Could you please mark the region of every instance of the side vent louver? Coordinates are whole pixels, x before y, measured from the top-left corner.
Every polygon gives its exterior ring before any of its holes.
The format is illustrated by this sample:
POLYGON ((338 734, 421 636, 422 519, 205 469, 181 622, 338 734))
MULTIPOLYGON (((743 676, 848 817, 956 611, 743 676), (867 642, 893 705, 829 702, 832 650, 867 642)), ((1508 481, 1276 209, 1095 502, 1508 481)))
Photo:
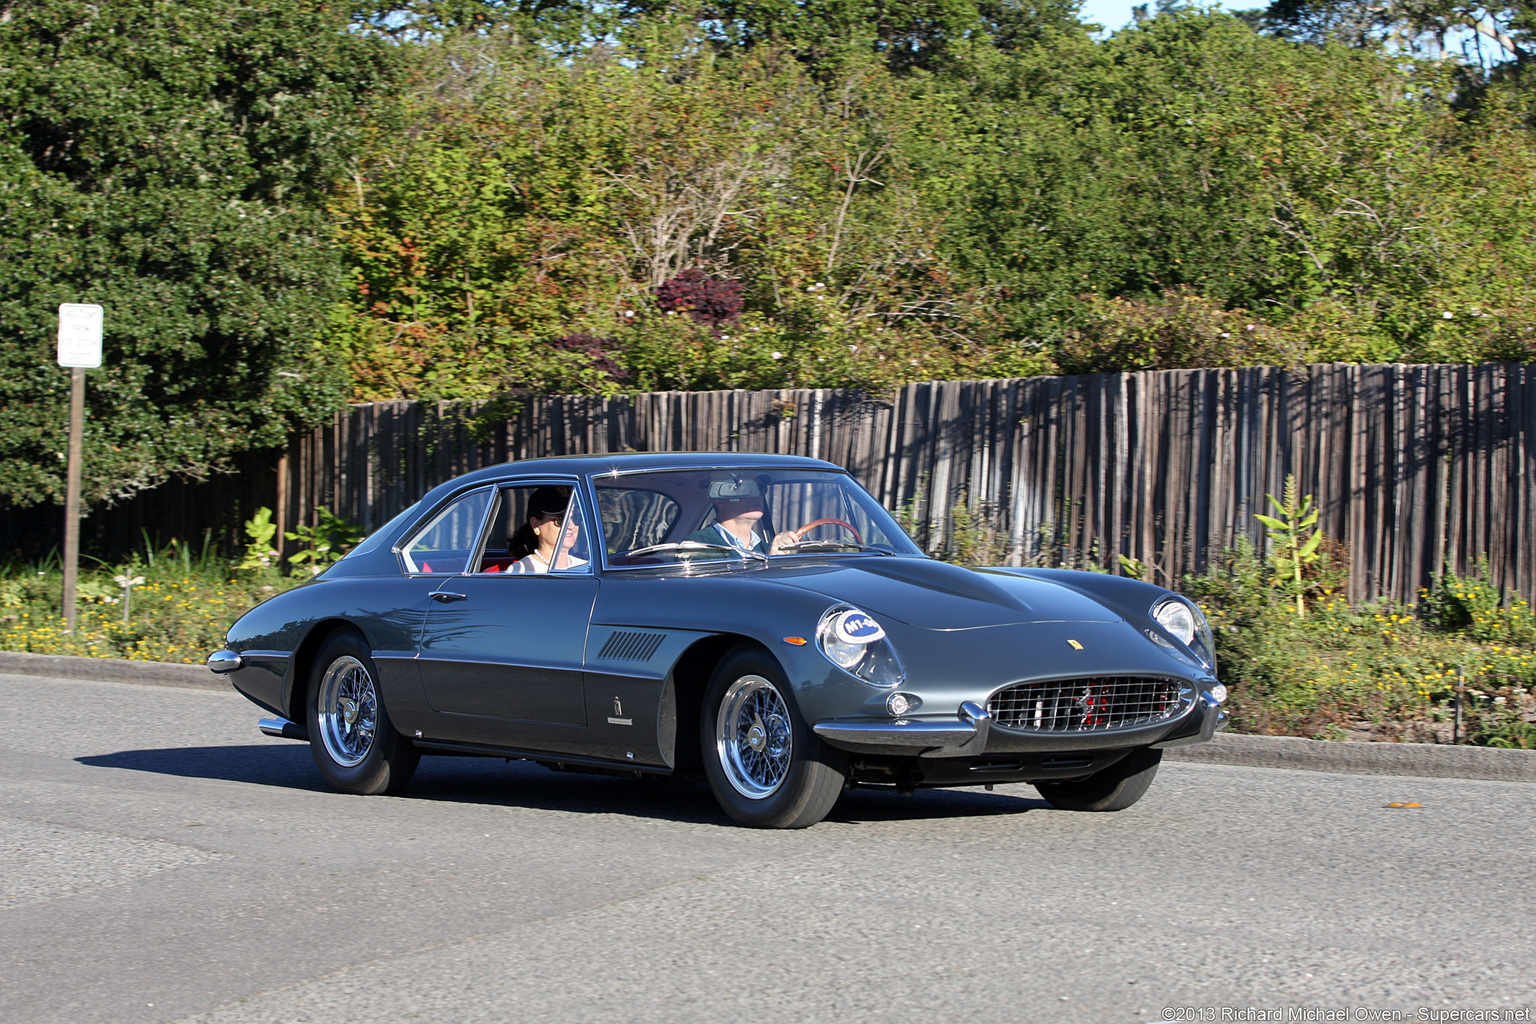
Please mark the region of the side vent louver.
POLYGON ((665 634, 616 631, 607 640, 597 656, 599 660, 618 660, 647 661, 651 659, 665 638, 665 634))

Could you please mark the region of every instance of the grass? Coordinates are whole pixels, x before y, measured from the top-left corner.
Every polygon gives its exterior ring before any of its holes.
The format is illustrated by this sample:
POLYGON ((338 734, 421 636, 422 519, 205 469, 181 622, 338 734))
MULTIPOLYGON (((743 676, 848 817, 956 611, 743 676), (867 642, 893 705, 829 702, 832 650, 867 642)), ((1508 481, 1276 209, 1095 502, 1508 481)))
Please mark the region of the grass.
POLYGON ((277 592, 297 584, 303 577, 285 577, 272 570, 237 570, 206 547, 199 551, 174 541, 159 550, 149 547, 122 563, 81 566, 77 586, 77 627, 72 635, 67 629, 62 607, 62 571, 56 556, 35 564, 16 563, 0 566, 0 649, 38 653, 201 664, 209 653, 222 647, 227 627, 244 611, 277 592))

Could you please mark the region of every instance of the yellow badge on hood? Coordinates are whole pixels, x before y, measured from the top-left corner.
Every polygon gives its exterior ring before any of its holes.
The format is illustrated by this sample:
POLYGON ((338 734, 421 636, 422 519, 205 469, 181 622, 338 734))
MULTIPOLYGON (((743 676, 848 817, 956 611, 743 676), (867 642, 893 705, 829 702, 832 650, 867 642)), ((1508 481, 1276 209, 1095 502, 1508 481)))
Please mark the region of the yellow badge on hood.
POLYGON ((1068 639, 1067 642, 1074 650, 1080 651, 1084 650, 1084 646, 1078 641, 1074 639, 1068 639))

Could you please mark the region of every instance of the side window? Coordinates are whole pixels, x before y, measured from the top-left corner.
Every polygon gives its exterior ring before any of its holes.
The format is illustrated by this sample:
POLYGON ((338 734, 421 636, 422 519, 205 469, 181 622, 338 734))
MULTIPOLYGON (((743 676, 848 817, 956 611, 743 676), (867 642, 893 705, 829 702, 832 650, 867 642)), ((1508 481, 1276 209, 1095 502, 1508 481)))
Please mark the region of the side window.
POLYGON ((646 547, 663 542, 679 518, 680 508, 676 501, 656 491, 639 489, 605 486, 599 488, 597 494, 605 547, 609 555, 646 547))
POLYGON ((482 573, 536 574, 549 573, 591 573, 590 549, 580 502, 569 484, 508 485, 499 489, 487 532, 486 546, 474 571, 482 573))
POLYGON ((453 574, 463 572, 470 559, 478 555, 481 527, 494 491, 484 489, 461 496, 446 507, 400 549, 408 571, 414 573, 453 574))
POLYGON ((573 499, 569 504, 555 548, 561 552, 550 571, 561 573, 591 573, 591 538, 582 514, 580 503, 573 499))

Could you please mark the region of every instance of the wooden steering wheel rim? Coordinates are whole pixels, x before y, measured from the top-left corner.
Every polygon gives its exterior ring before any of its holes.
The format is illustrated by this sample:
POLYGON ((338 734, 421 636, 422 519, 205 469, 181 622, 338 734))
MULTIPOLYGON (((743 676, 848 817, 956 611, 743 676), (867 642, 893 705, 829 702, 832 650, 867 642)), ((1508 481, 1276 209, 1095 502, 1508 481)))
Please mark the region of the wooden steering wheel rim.
POLYGON ((837 525, 847 529, 858 544, 863 544, 862 538, 857 529, 851 524, 844 520, 836 518, 820 518, 807 523, 792 531, 796 542, 800 541, 811 529, 821 525, 837 525))

